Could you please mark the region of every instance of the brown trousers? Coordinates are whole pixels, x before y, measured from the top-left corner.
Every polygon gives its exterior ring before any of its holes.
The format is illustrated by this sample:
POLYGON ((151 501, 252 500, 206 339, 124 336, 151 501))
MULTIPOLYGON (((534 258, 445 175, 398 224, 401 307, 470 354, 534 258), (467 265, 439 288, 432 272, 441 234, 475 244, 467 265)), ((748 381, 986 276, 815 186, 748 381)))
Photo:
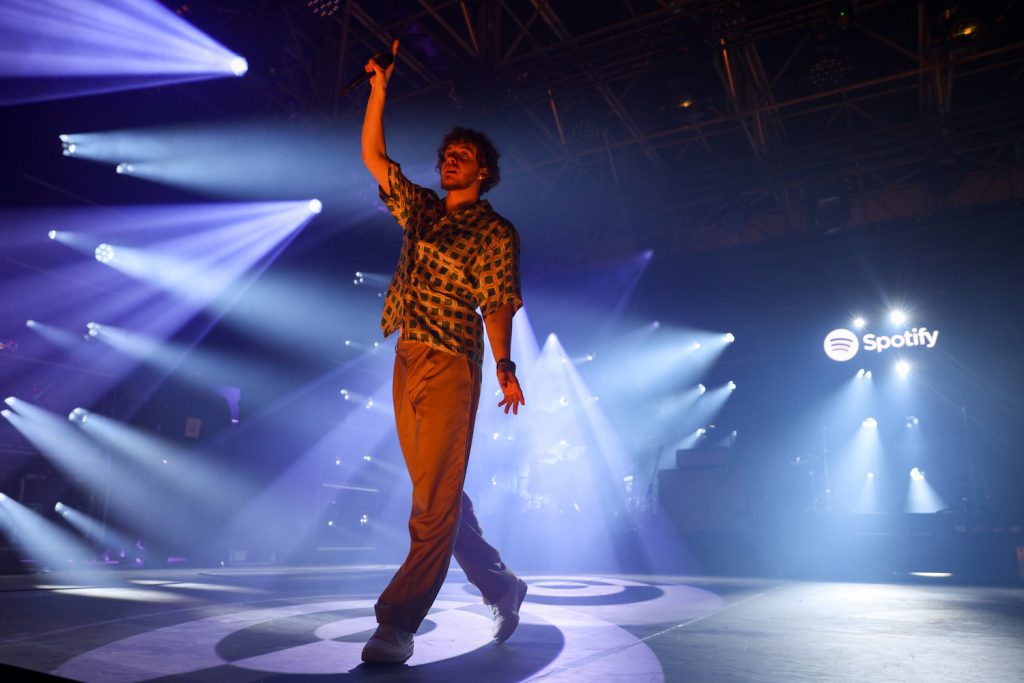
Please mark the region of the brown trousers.
POLYGON ((427 614, 445 579, 453 553, 471 583, 479 589, 486 605, 496 603, 514 583, 514 575, 503 563, 498 552, 485 541, 470 500, 463 491, 481 385, 480 369, 467 358, 416 342, 398 341, 393 382, 393 396, 398 438, 413 486, 411 515, 409 520, 410 548, 407 557, 377 602, 375 609, 377 622, 415 633, 427 614))

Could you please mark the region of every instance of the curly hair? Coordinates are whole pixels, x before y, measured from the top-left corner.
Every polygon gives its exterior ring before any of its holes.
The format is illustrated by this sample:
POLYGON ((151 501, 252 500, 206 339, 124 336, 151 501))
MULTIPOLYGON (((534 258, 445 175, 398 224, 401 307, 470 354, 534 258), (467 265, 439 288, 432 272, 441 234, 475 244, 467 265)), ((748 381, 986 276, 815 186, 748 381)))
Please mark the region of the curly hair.
POLYGON ((441 170, 444 163, 445 150, 449 146, 456 143, 466 143, 474 145, 477 151, 477 160, 482 168, 486 168, 488 172, 481 184, 481 196, 500 183, 500 170, 498 162, 500 155, 490 138, 483 133, 472 129, 460 127, 453 127, 443 138, 437 152, 437 171, 441 170))

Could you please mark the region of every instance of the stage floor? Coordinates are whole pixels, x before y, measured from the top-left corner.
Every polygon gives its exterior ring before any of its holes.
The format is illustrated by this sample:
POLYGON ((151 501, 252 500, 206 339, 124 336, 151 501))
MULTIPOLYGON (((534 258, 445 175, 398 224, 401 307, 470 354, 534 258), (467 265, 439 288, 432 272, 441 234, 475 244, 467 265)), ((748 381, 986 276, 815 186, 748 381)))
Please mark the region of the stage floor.
POLYGON ((127 682, 160 679, 207 681, 307 680, 508 682, 529 681, 1006 681, 1020 681, 1024 665, 1024 587, 964 587, 943 582, 903 584, 822 583, 636 575, 523 576, 531 586, 519 629, 505 645, 490 643, 490 614, 461 574, 453 571, 418 636, 414 657, 401 667, 367 667, 358 660, 362 645, 374 627, 372 604, 394 568, 385 567, 250 568, 94 571, 0 578, 0 663, 80 681, 127 682))

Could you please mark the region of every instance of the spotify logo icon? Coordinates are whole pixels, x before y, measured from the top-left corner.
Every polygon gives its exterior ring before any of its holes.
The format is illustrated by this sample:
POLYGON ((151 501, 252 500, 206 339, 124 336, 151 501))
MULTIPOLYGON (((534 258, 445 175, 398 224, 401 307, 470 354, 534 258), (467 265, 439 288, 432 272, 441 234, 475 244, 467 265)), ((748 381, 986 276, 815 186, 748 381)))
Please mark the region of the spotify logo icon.
POLYGON ((827 356, 834 361, 843 362, 850 360, 857 354, 860 344, 858 336, 853 332, 847 329, 839 328, 829 332, 824 341, 824 350, 827 356))

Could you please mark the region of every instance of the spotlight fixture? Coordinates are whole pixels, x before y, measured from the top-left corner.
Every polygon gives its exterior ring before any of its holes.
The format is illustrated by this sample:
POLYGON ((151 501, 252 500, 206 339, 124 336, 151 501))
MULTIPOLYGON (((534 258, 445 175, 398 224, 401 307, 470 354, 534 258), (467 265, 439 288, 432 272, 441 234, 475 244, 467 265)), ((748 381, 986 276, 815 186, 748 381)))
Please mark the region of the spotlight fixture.
POLYGON ((318 199, 315 198, 310 200, 308 204, 310 212, 314 214, 318 214, 322 212, 323 206, 322 202, 318 199))
POLYGON ((63 155, 68 156, 72 156, 76 152, 77 148, 76 144, 69 139, 65 134, 61 136, 62 147, 62 151, 63 155))
POLYGON ((50 240, 56 240, 58 234, 56 230, 50 229, 52 230, 48 231, 47 235, 50 240))
POLYGON ((907 314, 900 309, 894 309, 890 311, 889 318, 892 323, 896 325, 903 325, 907 320, 907 314))
POLYGON ((739 202, 727 202, 720 206, 718 210, 718 222, 726 232, 735 234, 743 231, 747 224, 750 213, 750 209, 745 203, 739 202))
POLYGON ((734 390, 738 387, 737 386, 735 382, 730 380, 727 384, 728 389, 730 390, 734 390))
MULTIPOLYGON (((0 410, 0 417, 7 418, 11 415, 11 411, 8 409, 2 409, 4 410, 0 410)), ((0 500, 3 500, 2 494, 0 494, 0 500)))
POLYGON ((832 90, 840 87, 844 84, 846 76, 850 69, 850 63, 848 57, 840 50, 838 46, 830 43, 825 43, 815 48, 812 53, 810 62, 807 72, 807 79, 814 88, 820 91, 832 90))
POLYGON ((865 319, 861 316, 856 316, 852 322, 853 326, 858 329, 863 329, 867 324, 865 319))
POLYGON ((859 378, 863 378, 864 377, 866 373, 865 369, 861 368, 863 369, 859 369, 856 376, 859 378))
POLYGON ((735 342, 735 338, 734 334, 730 333, 726 333, 723 337, 724 342, 728 344, 728 343, 732 343, 735 342))
POLYGON ((306 5, 315 15, 322 17, 327 17, 331 16, 337 12, 340 4, 340 0, 307 0, 306 5))
POLYGON ((94 250, 94 255, 97 261, 105 264, 110 262, 114 259, 115 253, 114 249, 110 244, 102 243, 94 250))
POLYGON ((695 341, 694 341, 691 346, 692 351, 693 350, 698 350, 701 348, 701 344, 699 342, 695 341))
POLYGON ((72 422, 85 423, 87 419, 88 413, 85 409, 80 407, 77 407, 68 414, 68 420, 72 422))
POLYGON ((115 172, 118 174, 126 174, 131 173, 135 168, 129 163, 122 162, 118 164, 115 168, 115 172))
POLYGON ((26 321, 26 327, 30 328, 34 328, 37 324, 35 320, 31 319, 30 319, 26 321))
POLYGON ((918 468, 914 466, 911 470, 909 474, 912 480, 917 481, 923 481, 925 478, 925 473, 918 468))
POLYGON ((707 392, 706 386, 702 383, 698 384, 697 388, 699 395, 703 395, 707 392))
POLYGON ((851 212, 850 192, 852 188, 852 182, 847 177, 825 177, 814 181, 805 188, 805 194, 808 205, 808 215, 813 225, 824 235, 832 235, 838 233, 849 223, 851 212))
POLYGON ((9 396, 4 399, 4 402, 6 405, 13 406, 16 400, 14 396, 9 396))
POLYGON ((94 322, 90 322, 86 325, 87 329, 87 333, 89 337, 95 337, 99 336, 100 332, 100 326, 94 322))
POLYGON ((868 379, 871 379, 873 375, 873 374, 871 370, 867 370, 869 371, 866 371, 864 377, 868 379))
POLYGON ((869 471, 867 474, 867 479, 872 480, 875 478, 875 474, 874 473, 869 471))
POLYGON ((906 378, 909 374, 911 368, 910 363, 904 360, 899 360, 895 365, 895 370, 898 375, 902 378, 906 378))
POLYGON ((862 426, 866 428, 876 428, 878 423, 876 419, 872 417, 868 417, 862 422, 862 426))
POLYGON ((248 64, 246 59, 236 56, 230 60, 229 67, 234 75, 240 77, 246 74, 248 70, 248 64))

